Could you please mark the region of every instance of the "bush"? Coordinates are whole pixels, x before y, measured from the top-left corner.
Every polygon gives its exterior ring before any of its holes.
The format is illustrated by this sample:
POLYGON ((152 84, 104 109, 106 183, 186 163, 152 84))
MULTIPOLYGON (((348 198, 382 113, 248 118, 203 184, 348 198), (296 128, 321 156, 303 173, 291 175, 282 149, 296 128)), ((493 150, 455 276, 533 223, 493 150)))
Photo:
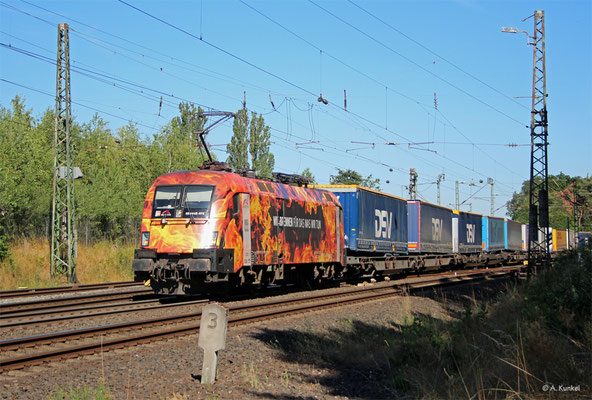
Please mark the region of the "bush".
POLYGON ((401 388, 409 388, 424 397, 449 398, 465 397, 500 398, 544 395, 544 384, 581 385, 579 395, 590 394, 592 331, 592 252, 589 247, 562 253, 552 267, 540 272, 530 281, 510 289, 495 302, 475 310, 469 309, 458 321, 446 322, 427 317, 416 317, 411 325, 401 327, 402 335, 389 344, 395 351, 390 353, 391 363, 397 366, 394 382, 401 388))
POLYGON ((0 235, 0 261, 1 261, 9 255, 9 244, 8 237, 4 236, 5 235, 0 235))
POLYGON ((269 331, 260 337, 284 352, 286 360, 313 364, 336 371, 334 380, 339 382, 333 394, 367 398, 392 398, 403 394, 415 398, 530 398, 552 394, 545 391, 545 385, 579 385, 575 395, 585 397, 591 395, 590 377, 592 373, 592 250, 588 248, 563 253, 551 268, 541 271, 528 282, 513 286, 490 303, 481 303, 469 307, 454 320, 442 320, 418 313, 399 323, 393 322, 388 327, 348 319, 342 325, 324 332, 269 331), (358 385, 344 388, 342 383, 359 376, 367 378, 369 385, 358 385))
POLYGON ((4 223, 5 223, 4 218, 4 214, 3 210, 0 210, 0 261, 9 256, 9 247, 10 245, 8 236, 5 233, 6 229, 4 223))

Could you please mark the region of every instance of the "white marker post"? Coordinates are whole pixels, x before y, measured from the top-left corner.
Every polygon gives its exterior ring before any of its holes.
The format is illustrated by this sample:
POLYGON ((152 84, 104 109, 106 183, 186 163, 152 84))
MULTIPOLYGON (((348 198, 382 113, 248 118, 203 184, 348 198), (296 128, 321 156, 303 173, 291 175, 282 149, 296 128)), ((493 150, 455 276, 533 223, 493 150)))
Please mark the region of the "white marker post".
POLYGON ((227 328, 227 309, 217 303, 212 303, 205 306, 202 310, 199 333, 198 346, 204 350, 204 355, 201 378, 201 384, 207 384, 212 383, 216 380, 217 360, 217 351, 225 349, 227 328))

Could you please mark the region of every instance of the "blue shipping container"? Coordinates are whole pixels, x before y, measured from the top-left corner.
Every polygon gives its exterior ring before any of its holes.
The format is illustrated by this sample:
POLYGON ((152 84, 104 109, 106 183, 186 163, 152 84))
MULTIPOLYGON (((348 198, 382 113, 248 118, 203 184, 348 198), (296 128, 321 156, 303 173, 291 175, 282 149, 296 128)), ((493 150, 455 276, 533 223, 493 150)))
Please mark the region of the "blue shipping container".
POLYGON ((401 198, 354 185, 318 185, 317 188, 327 190, 336 194, 343 208, 344 218, 345 247, 353 251, 373 252, 380 253, 388 252, 397 253, 407 253, 407 201, 401 198))
POLYGON ((409 252, 430 253, 452 253, 452 210, 444 207, 417 200, 410 200, 408 203, 408 242, 409 252))
POLYGON ((505 247, 504 222, 503 218, 483 216, 482 223, 482 244, 483 250, 488 251, 494 251, 503 250, 505 247))
POLYGON ((454 211, 453 218, 453 249, 455 252, 468 253, 480 252, 482 248, 482 215, 460 211, 454 211))

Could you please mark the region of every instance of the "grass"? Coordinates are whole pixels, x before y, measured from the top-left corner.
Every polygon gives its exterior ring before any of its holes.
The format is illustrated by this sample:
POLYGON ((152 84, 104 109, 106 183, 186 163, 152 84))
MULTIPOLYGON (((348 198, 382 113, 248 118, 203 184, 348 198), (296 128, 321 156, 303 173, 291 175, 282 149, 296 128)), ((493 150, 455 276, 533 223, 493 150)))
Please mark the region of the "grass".
POLYGON ((75 387, 71 386, 66 389, 58 387, 54 391, 49 397, 50 400, 110 400, 114 398, 108 385, 102 380, 100 380, 96 387, 84 385, 75 387))
POLYGON ((244 380, 247 383, 254 389, 258 389, 260 387, 261 383, 255 367, 253 363, 250 363, 249 367, 243 364, 242 368, 242 372, 244 380))
POLYGON ((289 384, 290 386, 291 376, 287 368, 284 368, 283 374, 281 375, 280 379, 282 386, 287 387, 289 384))
MULTIPOLYGON (((48 240, 41 238, 30 239, 24 238, 13 242, 10 248, 10 255, 0 263, 0 290, 9 290, 24 287, 30 288, 60 286, 68 284, 65 280, 55 281, 50 280, 50 250, 48 240)), ((79 243, 77 261, 77 275, 79 282, 84 284, 133 280, 133 274, 131 267, 134 248, 133 244, 122 244, 106 241, 102 241, 88 246, 79 243)))
POLYGON ((370 324, 355 320, 345 320, 338 326, 322 333, 302 331, 274 331, 265 335, 274 337, 273 346, 284 352, 283 356, 288 361, 312 364, 334 370, 338 381, 347 381, 357 376, 360 387, 335 388, 335 394, 359 396, 363 398, 388 397, 403 394, 416 398, 450 399, 529 398, 550 395, 545 390, 545 385, 581 386, 572 395, 584 397, 592 395, 592 250, 588 248, 563 254, 555 263, 554 267, 541 272, 529 282, 514 286, 490 302, 475 302, 452 320, 442 320, 425 315, 411 314, 404 302, 405 316, 401 321, 393 321, 390 326, 370 324))

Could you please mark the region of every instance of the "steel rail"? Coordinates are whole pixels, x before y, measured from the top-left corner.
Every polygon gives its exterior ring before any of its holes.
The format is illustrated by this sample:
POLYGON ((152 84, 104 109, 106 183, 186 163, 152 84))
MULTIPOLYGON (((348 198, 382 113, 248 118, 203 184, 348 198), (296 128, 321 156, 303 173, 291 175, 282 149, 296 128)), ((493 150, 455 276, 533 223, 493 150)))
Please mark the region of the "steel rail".
POLYGON ((31 296, 68 293, 104 289, 108 289, 132 286, 138 286, 143 284, 141 282, 127 281, 122 282, 118 282, 94 284, 88 284, 68 286, 58 287, 42 288, 20 289, 4 291, 0 291, 0 299, 31 296))
POLYGON ((157 296, 149 288, 144 290, 131 290, 122 292, 110 293, 104 293, 72 297, 45 299, 41 299, 32 301, 13 303, 0 304, 0 310, 3 317, 14 314, 21 313, 24 311, 35 311, 56 309, 70 305, 85 305, 101 303, 125 299, 132 299, 134 296, 147 295, 157 296))
MULTIPOLYGON (((0 320, 9 321, 11 322, 0 323, 0 329, 11 327, 38 324, 58 322, 75 319, 86 319, 100 316, 162 308, 160 305, 143 307, 144 305, 157 302, 169 301, 172 303, 162 304, 167 307, 188 305, 194 300, 209 301, 202 295, 196 295, 179 298, 165 297, 155 299, 134 301, 133 303, 127 302, 117 303, 104 305, 76 306, 61 306, 51 310, 27 310, 20 312, 18 310, 10 312, 6 315, 0 314, 0 320), (50 318, 31 319, 29 320, 24 318, 39 316, 46 317, 50 315, 60 315, 60 317, 50 318), (123 307, 124 309, 113 311, 105 311, 106 308, 115 308, 118 307, 123 307), (83 313, 85 311, 98 310, 102 310, 93 314, 93 312, 83 313)), ((233 301, 250 300, 257 298, 289 294, 303 290, 301 288, 293 287, 279 289, 275 288, 269 288, 264 292, 234 295, 229 297, 224 297, 225 302, 233 301)))
POLYGON ((59 322, 76 319, 87 319, 110 315, 142 311, 148 311, 158 309, 186 306, 208 302, 208 299, 203 299, 199 300, 193 300, 164 304, 159 304, 151 306, 145 304, 152 304, 159 301, 157 300, 147 300, 144 302, 140 302, 128 304, 124 303, 119 303, 115 305, 98 306, 95 308, 106 308, 127 307, 123 309, 104 311, 93 312, 91 313, 61 316, 51 318, 13 321, 5 323, 0 323, 0 329, 22 326, 38 324, 59 322))
POLYGON ((26 318, 39 316, 62 315, 66 315, 72 313, 97 310, 103 310, 106 308, 124 307, 136 305, 140 306, 149 303, 159 302, 159 299, 150 299, 148 300, 142 300, 131 303, 127 301, 103 305, 81 305, 79 306, 75 305, 71 307, 65 306, 62 308, 58 308, 51 310, 28 310, 20 312, 12 313, 8 315, 0 315, 0 320, 12 320, 20 318, 26 318))
MULTIPOLYGON (((396 282, 391 285, 376 287, 351 287, 336 293, 328 293, 312 294, 292 299, 282 299, 268 300, 252 304, 235 305, 228 307, 229 311, 239 312, 248 311, 264 308, 282 306, 293 303, 315 301, 328 298, 338 298, 358 293, 387 291, 391 293, 394 289, 398 295, 409 286, 418 287, 422 285, 433 286, 433 282, 443 285, 447 282, 457 282, 470 279, 474 280, 481 277, 506 272, 496 270, 483 272, 473 272, 452 276, 435 277, 429 276, 427 279, 412 283, 402 282, 396 282)), ((143 328, 163 324, 167 324, 201 316, 201 311, 191 313, 187 313, 130 322, 125 322, 107 325, 32 336, 23 338, 7 339, 0 341, 0 350, 13 350, 22 347, 28 347, 53 343, 61 341, 77 339, 111 331, 120 331, 138 327, 143 328)))
MULTIPOLYGON (((404 290, 411 292, 471 283, 486 280, 494 280, 515 277, 518 269, 501 271, 493 271, 453 276, 411 283, 390 285, 385 287, 365 287, 329 294, 316 295, 300 298, 267 302, 251 305, 240 305, 229 307, 230 314, 229 325, 231 326, 310 311, 374 300, 378 300, 401 294, 404 290), (244 314, 246 310, 254 311, 263 308, 258 312, 244 314)), ((190 325, 155 332, 143 333, 138 335, 104 341, 102 337, 100 342, 93 343, 6 359, 0 362, 0 372, 14 369, 18 369, 48 361, 79 356, 148 342, 197 332, 199 328, 198 322, 201 312, 152 319, 145 321, 138 321, 57 333, 59 341, 72 340, 73 336, 88 335, 92 336, 109 330, 126 329, 159 325, 176 322, 191 321, 190 325)), ((51 334, 0 341, 0 349, 5 350, 52 342, 51 334)))

